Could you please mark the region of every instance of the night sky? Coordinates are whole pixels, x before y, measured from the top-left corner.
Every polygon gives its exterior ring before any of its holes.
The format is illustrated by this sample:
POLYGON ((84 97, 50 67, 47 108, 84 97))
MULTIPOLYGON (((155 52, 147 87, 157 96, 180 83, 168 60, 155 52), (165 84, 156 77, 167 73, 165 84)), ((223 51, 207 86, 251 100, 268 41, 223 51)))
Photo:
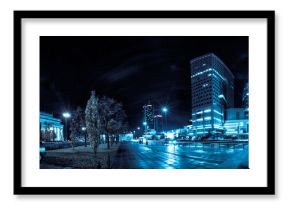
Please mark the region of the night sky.
POLYGON ((40 111, 51 113, 58 117, 63 111, 72 111, 78 106, 85 108, 91 90, 95 90, 98 96, 106 95, 122 102, 127 115, 127 119, 131 128, 135 128, 142 125, 143 118, 142 107, 150 98, 152 103, 158 111, 164 104, 169 108, 168 117, 168 128, 177 128, 188 124, 191 117, 190 60, 206 53, 213 52, 228 66, 235 76, 235 107, 241 107, 241 101, 242 87, 248 79, 248 37, 151 37, 147 36, 141 37, 120 37, 116 36, 108 37, 40 37, 40 111))

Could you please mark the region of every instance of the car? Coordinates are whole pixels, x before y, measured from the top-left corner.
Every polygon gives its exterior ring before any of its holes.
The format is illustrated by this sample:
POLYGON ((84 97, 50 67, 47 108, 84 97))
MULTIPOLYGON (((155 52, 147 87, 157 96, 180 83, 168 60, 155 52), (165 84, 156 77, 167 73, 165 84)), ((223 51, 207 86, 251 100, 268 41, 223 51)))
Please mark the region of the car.
POLYGON ((44 147, 44 143, 42 142, 40 142, 40 150, 39 148, 40 154, 40 161, 42 161, 45 156, 46 152, 46 148, 44 147))
POLYGON ((170 145, 171 144, 176 145, 177 143, 177 141, 173 139, 167 138, 166 138, 164 142, 164 145, 170 145))

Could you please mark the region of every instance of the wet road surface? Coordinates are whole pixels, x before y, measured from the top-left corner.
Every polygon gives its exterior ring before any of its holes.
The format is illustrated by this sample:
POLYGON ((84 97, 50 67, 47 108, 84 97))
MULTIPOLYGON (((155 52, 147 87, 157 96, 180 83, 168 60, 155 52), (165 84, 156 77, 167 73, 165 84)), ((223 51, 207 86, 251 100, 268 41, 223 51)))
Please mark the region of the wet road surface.
POLYGON ((223 145, 219 146, 213 145, 204 145, 199 143, 189 146, 167 145, 160 145, 148 144, 150 145, 139 144, 135 142, 123 142, 120 146, 118 151, 112 163, 112 168, 115 169, 225 169, 248 168, 248 146, 239 145, 233 146, 229 146, 223 145))

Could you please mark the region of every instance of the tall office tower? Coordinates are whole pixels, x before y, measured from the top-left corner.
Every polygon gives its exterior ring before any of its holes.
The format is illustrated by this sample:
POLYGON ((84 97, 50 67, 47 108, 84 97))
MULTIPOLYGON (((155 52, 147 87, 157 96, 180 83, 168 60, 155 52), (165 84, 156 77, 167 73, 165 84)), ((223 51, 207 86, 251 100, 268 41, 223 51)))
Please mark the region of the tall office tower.
POLYGON ((192 124, 193 130, 196 136, 204 136, 210 133, 221 133, 223 130, 224 117, 225 109, 228 108, 234 107, 234 76, 227 66, 213 53, 211 53, 195 58, 190 61, 191 65, 191 75, 192 97, 192 124))
POLYGON ((161 132, 163 129, 163 116, 160 114, 155 114, 154 117, 154 128, 156 132, 161 132))
POLYGON ((242 98, 243 106, 245 110, 245 114, 248 118, 249 114, 249 85, 250 84, 246 83, 244 88, 243 90, 243 94, 242 98))
POLYGON ((150 99, 149 102, 145 105, 143 107, 144 116, 145 130, 147 131, 151 129, 154 129, 154 113, 153 106, 150 102, 150 99))

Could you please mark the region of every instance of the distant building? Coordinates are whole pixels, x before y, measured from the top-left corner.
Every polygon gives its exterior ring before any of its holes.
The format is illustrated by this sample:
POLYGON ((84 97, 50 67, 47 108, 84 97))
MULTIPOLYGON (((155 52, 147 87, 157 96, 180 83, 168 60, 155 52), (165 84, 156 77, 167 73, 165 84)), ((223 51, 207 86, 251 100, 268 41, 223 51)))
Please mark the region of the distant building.
POLYGON ((155 132, 159 132, 163 131, 163 116, 159 114, 155 115, 154 116, 154 129, 157 131, 155 132))
POLYGON ((153 106, 150 102, 150 101, 145 105, 143 107, 144 117, 144 121, 145 131, 152 129, 154 129, 154 110, 153 106))
POLYGON ((226 110, 225 121, 224 125, 225 131, 225 135, 236 136, 240 138, 248 138, 249 126, 248 116, 245 112, 245 109, 243 108, 231 108, 226 110))
POLYGON ((245 115, 249 116, 249 85, 250 84, 246 83, 244 89, 243 88, 243 93, 242 100, 245 113, 245 115))
POLYGON ((245 108, 228 108, 230 109, 226 109, 225 116, 225 120, 233 120, 248 119, 248 116, 245 114, 244 109, 245 108))
POLYGON ((63 128, 64 127, 62 123, 61 124, 61 119, 56 118, 51 114, 43 112, 40 112, 40 133, 43 137, 45 134, 44 140, 47 141, 64 141, 63 128))
POLYGON ((190 61, 191 65, 191 80, 192 102, 192 126, 193 130, 197 136, 201 136, 205 135, 209 133, 219 133, 223 132, 224 117, 225 109, 229 108, 234 107, 234 76, 227 66, 226 66, 222 60, 218 58, 215 54, 211 53, 193 59, 190 61))
POLYGON ((225 135, 234 136, 236 136, 240 138, 248 138, 249 128, 249 123, 248 119, 242 119, 238 120, 226 120, 224 125, 225 131, 225 135))
POLYGON ((134 137, 133 133, 128 133, 124 134, 120 134, 120 141, 132 141, 133 139, 133 135, 134 137))

